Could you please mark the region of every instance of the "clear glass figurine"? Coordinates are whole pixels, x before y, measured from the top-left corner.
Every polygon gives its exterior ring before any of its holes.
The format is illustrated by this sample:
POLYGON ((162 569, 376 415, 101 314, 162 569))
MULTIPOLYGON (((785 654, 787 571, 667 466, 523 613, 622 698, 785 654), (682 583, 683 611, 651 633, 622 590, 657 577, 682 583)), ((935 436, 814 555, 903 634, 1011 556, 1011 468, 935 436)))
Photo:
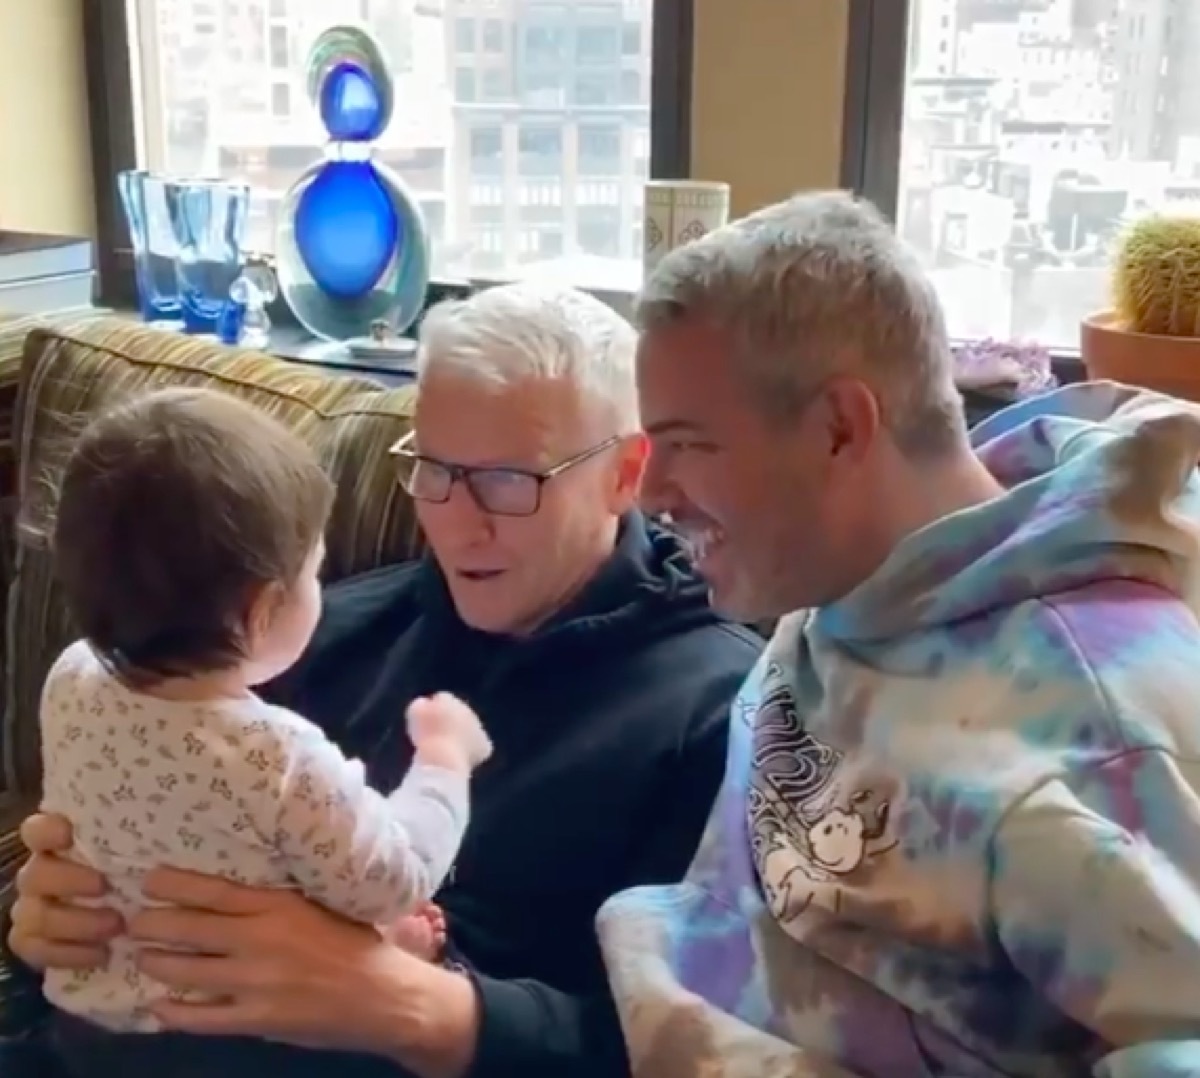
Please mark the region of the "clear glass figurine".
POLYGON ((248 262, 241 274, 230 287, 230 297, 243 310, 241 331, 238 343, 242 347, 257 349, 265 348, 268 343, 272 323, 266 308, 278 295, 277 280, 270 266, 263 262, 248 262))

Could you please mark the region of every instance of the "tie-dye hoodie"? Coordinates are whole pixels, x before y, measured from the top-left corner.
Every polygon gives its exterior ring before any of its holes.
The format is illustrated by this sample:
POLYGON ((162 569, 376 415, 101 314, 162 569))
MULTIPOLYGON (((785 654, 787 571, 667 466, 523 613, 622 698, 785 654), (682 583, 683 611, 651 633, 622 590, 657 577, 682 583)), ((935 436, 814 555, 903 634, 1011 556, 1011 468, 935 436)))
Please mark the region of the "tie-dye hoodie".
POLYGON ((975 431, 976 450, 1008 492, 996 501, 947 517, 908 538, 873 577, 831 608, 786 618, 734 704, 727 775, 695 862, 683 884, 629 891, 605 905, 598 925, 637 1078, 772 1078, 782 1076, 1175 1078, 1200 1075, 1200 484, 1200 408, 1105 383, 1071 387, 1006 410, 975 431))

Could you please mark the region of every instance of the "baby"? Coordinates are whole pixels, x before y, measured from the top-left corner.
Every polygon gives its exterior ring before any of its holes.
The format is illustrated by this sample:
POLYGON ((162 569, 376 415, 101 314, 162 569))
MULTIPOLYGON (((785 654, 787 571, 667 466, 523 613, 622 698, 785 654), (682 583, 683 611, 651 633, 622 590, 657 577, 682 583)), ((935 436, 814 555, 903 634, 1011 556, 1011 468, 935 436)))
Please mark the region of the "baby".
MULTIPOLYGON (((292 887, 343 916, 380 927, 389 938, 427 952, 441 933, 440 916, 429 902, 451 867, 468 821, 468 776, 490 754, 490 744, 474 712, 447 694, 415 701, 406 715, 415 761, 400 787, 387 797, 368 787, 361 763, 346 759, 315 725, 256 696, 253 689, 286 671, 306 648, 318 621, 324 532, 334 498, 333 486, 308 448, 275 421, 229 395, 192 388, 155 392, 112 410, 83 431, 63 474, 54 536, 56 569, 79 640, 65 651, 48 674, 41 706, 45 810, 69 817, 74 833, 73 857, 101 871, 111 886, 105 901, 127 916, 143 904, 141 879, 154 866, 168 865, 264 887, 292 887)), ((196 1038, 168 1061, 162 1051, 180 1035, 162 1033, 151 1008, 168 990, 138 972, 133 943, 118 939, 103 970, 47 973, 44 992, 57 1009, 55 1043, 75 1076, 158 1071, 202 1074, 279 1064, 293 1075, 320 1056, 320 1073, 358 1074, 351 1061, 246 1039, 196 1038)))

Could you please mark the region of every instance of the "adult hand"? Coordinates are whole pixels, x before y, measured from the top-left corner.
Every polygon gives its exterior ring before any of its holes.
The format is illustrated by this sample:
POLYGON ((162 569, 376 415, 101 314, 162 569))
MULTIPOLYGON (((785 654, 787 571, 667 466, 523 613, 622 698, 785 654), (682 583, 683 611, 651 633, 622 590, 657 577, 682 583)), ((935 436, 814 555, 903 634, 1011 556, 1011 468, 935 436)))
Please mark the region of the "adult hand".
POLYGON ((92 868, 66 860, 60 855, 70 849, 72 838, 71 823, 61 816, 36 814, 24 820, 19 834, 32 855, 18 873, 16 883, 17 899, 12 909, 8 945, 23 962, 41 971, 48 968, 89 969, 105 964, 108 942, 122 930, 121 918, 114 910, 71 905, 81 899, 98 899, 107 891, 104 878, 92 868))
POLYGON ((145 973, 173 989, 198 992, 217 1002, 164 1001, 154 1008, 168 1028, 188 1032, 259 1036, 308 1046, 364 1052, 392 1059, 425 1078, 456 1078, 467 1070, 473 1055, 479 1019, 474 987, 465 977, 416 958, 384 940, 375 929, 344 920, 290 891, 252 889, 229 881, 162 868, 148 877, 145 894, 174 908, 148 908, 130 920, 130 934, 138 941, 200 953, 144 949, 138 962, 145 973))

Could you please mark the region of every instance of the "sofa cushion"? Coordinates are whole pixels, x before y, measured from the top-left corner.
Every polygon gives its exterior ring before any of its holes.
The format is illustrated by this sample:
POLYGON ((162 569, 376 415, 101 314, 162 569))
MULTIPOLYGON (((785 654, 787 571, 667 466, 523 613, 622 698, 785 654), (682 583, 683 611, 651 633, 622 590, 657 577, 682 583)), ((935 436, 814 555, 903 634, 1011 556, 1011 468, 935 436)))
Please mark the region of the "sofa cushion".
POLYGON ((97 312, 89 309, 75 309, 51 315, 11 315, 0 312, 0 596, 6 595, 11 577, 14 557, 13 540, 17 500, 16 463, 17 459, 13 429, 17 394, 24 346, 29 333, 37 327, 50 326, 73 330, 79 325, 98 317, 97 312))
POLYGON ((37 706, 42 684, 52 662, 73 637, 53 574, 48 538, 52 531, 55 482, 73 437, 90 418, 126 396, 169 385, 209 386, 249 400, 291 427, 313 446, 339 488, 327 536, 326 574, 330 580, 414 556, 420 545, 410 501, 397 486, 387 448, 409 429, 414 392, 410 387, 387 389, 372 381, 284 361, 255 351, 233 349, 110 317, 71 330, 39 328, 29 335, 21 369, 16 415, 19 496, 15 566, 8 594, 2 792, 35 796, 41 788, 37 706))

